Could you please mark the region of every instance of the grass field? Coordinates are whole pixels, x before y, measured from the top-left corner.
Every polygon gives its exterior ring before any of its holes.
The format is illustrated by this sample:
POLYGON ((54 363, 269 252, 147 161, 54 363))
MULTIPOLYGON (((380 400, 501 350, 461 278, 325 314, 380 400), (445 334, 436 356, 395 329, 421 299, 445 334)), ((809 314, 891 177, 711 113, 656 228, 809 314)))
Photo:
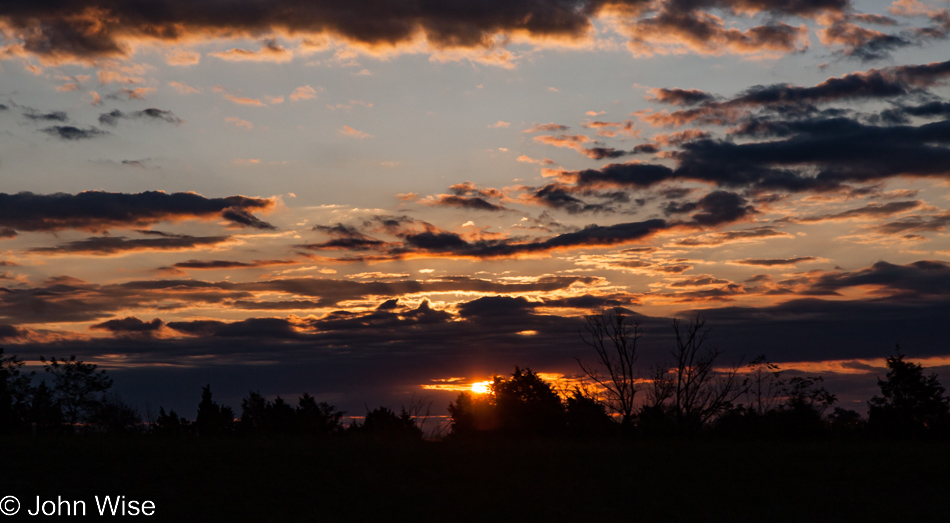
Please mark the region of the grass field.
POLYGON ((325 441, 288 438, 256 439, 189 440, 19 437, 0 440, 5 449, 0 475, 0 496, 16 495, 26 508, 35 506, 36 497, 86 500, 90 513, 95 513, 94 495, 124 495, 127 499, 154 500, 157 513, 149 519, 184 521, 542 521, 772 521, 945 521, 950 513, 950 443, 856 441, 814 442, 634 441, 440 442, 403 445, 383 442, 325 441))

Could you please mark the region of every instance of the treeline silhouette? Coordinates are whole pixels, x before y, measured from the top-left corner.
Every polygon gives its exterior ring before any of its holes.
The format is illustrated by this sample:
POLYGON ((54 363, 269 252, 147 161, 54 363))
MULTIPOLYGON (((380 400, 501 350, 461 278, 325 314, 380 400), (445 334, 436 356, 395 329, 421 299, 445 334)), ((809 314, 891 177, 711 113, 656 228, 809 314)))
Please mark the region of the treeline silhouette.
MULTIPOLYGON (((450 423, 447 431, 433 431, 429 436, 455 440, 559 438, 657 438, 710 436, 732 438, 811 438, 846 435, 941 438, 950 437, 950 399, 934 374, 926 375, 921 365, 907 361, 899 349, 887 359, 887 375, 877 381, 881 392, 868 401, 868 416, 836 406, 837 397, 824 388, 821 376, 785 377, 784 371, 761 355, 746 365, 723 368, 718 362, 723 351, 708 347, 707 330, 701 319, 672 323, 674 342, 668 363, 644 369, 639 366, 638 342, 642 335, 639 324, 619 308, 588 316, 581 337, 596 358, 594 364, 577 359, 585 379, 567 389, 559 390, 530 369, 516 366, 511 376, 494 376, 486 395, 462 391, 448 407, 450 423)), ((193 421, 161 406, 156 419, 143 420, 138 411, 110 392, 113 380, 95 365, 75 359, 42 359, 45 380, 22 370, 24 363, 0 350, 0 433, 65 434, 69 433, 146 434, 158 437, 301 436, 324 438, 363 438, 421 442, 429 404, 415 400, 398 413, 384 406, 367 411, 361 419, 344 425, 344 412, 305 393, 292 405, 279 396, 272 401, 252 390, 242 401, 239 417, 231 407, 214 402, 210 385, 203 387, 193 421)))

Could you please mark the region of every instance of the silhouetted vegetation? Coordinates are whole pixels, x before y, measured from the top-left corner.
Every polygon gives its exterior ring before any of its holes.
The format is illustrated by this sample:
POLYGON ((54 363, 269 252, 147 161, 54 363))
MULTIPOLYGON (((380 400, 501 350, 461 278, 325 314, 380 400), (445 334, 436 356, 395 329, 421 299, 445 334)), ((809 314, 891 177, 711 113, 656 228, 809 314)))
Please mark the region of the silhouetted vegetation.
POLYGON ((14 356, 0 355, 0 420, 7 457, 0 471, 0 484, 12 485, 18 494, 54 490, 66 497, 86 497, 90 488, 155 499, 165 517, 176 520, 312 520, 314 494, 319 495, 319 517, 325 521, 389 519, 422 493, 428 512, 456 520, 496 518, 614 520, 631 514, 654 519, 762 520, 938 520, 950 507, 946 495, 950 448, 945 441, 949 402, 936 377, 898 353, 887 360, 888 374, 878 381, 882 392, 869 401, 870 420, 838 406, 820 377, 792 373, 760 356, 742 369, 714 366, 720 351, 706 351, 702 321, 678 325, 670 364, 649 370, 631 367, 625 372, 629 384, 639 389, 633 409, 625 419, 623 403, 598 387, 612 379, 560 388, 525 366, 491 380, 488 394, 461 393, 447 408, 451 418, 449 437, 425 439, 428 403, 414 400, 399 410, 378 406, 344 427, 344 413, 306 393, 294 403, 252 391, 242 398, 240 416, 214 399, 210 384, 197 390, 195 421, 161 407, 156 418, 145 423, 134 409, 109 391, 112 379, 94 366, 72 358, 47 362, 50 371, 34 375, 14 356), (867 496, 887 480, 890 496, 913 501, 896 505, 884 496, 867 496), (827 481, 812 478, 830 478, 838 492, 829 496, 827 481), (898 443, 879 435, 918 439, 898 443), (721 503, 739 492, 740 503, 721 503), (659 384, 649 381, 658 372, 665 378, 659 384))
POLYGON ((946 390, 938 381, 935 373, 925 377, 921 365, 905 361, 898 345, 896 354, 887 358, 888 371, 884 380, 879 379, 878 384, 881 389, 881 396, 875 396, 869 401, 868 424, 871 429, 882 434, 905 436, 941 433, 947 433, 950 428, 950 399, 945 394, 946 390))
MULTIPOLYGON (((638 343, 642 335, 638 323, 619 308, 587 317, 581 339, 596 354, 596 364, 578 362, 586 380, 560 389, 528 368, 516 366, 510 376, 493 376, 487 394, 461 393, 448 406, 450 439, 639 438, 697 437, 790 439, 855 436, 943 437, 950 434, 950 399, 934 374, 925 375, 920 365, 908 362, 900 351, 887 359, 887 377, 877 380, 882 394, 869 399, 867 420, 855 411, 835 406, 838 398, 824 387, 822 376, 791 375, 761 355, 743 368, 719 365, 723 350, 711 346, 703 320, 673 321, 668 363, 645 369, 638 366, 638 343)), ((0 350, 0 433, 74 433, 120 435, 146 434, 177 438, 264 437, 353 438, 367 440, 423 441, 431 402, 416 401, 397 411, 381 405, 343 426, 344 412, 305 393, 293 405, 280 397, 269 399, 253 390, 242 400, 240 418, 231 407, 214 401, 210 384, 201 388, 194 421, 161 406, 156 419, 145 422, 135 408, 110 391, 113 382, 106 372, 75 358, 42 360, 44 375, 23 371, 24 362, 0 350)), ((437 427, 430 430, 430 439, 447 435, 437 427)))

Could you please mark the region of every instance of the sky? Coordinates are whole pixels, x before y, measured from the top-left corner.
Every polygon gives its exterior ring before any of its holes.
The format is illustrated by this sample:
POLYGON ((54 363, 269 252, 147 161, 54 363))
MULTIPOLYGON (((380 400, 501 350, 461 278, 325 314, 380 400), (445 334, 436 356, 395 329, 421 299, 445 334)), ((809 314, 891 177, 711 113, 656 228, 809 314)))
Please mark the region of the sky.
POLYGON ((439 414, 459 390, 521 365, 568 381, 593 354, 579 339, 584 315, 622 306, 642 327, 641 362, 644 368, 668 359, 672 318, 704 318, 725 367, 763 355, 792 373, 821 374, 844 407, 862 411, 897 343, 914 360, 949 377, 950 227, 950 5, 947 1, 751 0, 536 0, 412 2, 245 1, 13 0, 0 5, 0 347, 28 362, 74 354, 109 371, 121 396, 148 413, 163 406, 192 417, 202 385, 211 384, 217 399, 237 407, 249 390, 292 399, 306 391, 355 415, 380 404, 396 408, 426 397, 439 414))

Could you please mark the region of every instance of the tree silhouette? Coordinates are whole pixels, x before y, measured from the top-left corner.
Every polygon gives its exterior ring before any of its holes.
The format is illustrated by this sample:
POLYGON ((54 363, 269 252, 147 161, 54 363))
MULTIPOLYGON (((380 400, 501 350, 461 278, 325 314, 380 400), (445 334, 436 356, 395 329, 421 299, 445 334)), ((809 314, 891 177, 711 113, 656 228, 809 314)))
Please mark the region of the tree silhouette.
POLYGON ((618 307, 601 313, 585 316, 585 324, 580 334, 583 343, 592 348, 595 352, 600 369, 575 358, 584 374, 603 389, 606 397, 604 404, 612 411, 620 415, 622 424, 629 425, 633 422, 637 410, 636 396, 640 388, 637 379, 636 363, 638 358, 637 343, 642 334, 638 321, 633 320, 626 315, 624 309, 618 307))
POLYGON ((97 370, 97 365, 85 363, 76 359, 75 355, 71 355, 69 360, 52 358, 49 362, 41 356, 40 359, 44 364, 45 371, 52 376, 52 401, 61 409, 64 421, 67 425, 72 426, 89 420, 101 406, 100 394, 108 390, 112 385, 112 379, 107 376, 104 370, 97 370))
POLYGON ((696 431, 712 419, 731 408, 735 400, 747 392, 747 383, 738 377, 738 366, 725 370, 717 370, 715 364, 722 354, 721 350, 709 347, 707 343, 709 330, 702 319, 697 317, 684 324, 678 319, 672 319, 675 347, 671 350, 672 364, 655 366, 650 391, 651 401, 641 418, 650 418, 654 423, 667 416, 682 430, 690 432, 696 431))
POLYGON ((617 429, 617 425, 606 412, 605 405, 586 394, 579 389, 574 389, 565 402, 565 414, 568 433, 573 436, 584 437, 592 437, 609 435, 617 429))
POLYGON ((54 399, 54 393, 45 382, 41 382, 33 389, 31 401, 28 413, 28 419, 35 427, 38 432, 45 432, 61 430, 63 423, 63 415, 62 410, 54 399))
POLYGON ((493 397, 487 394, 476 395, 466 391, 459 393, 455 402, 449 404, 448 409, 451 419, 451 434, 456 437, 469 437, 494 431, 500 427, 500 422, 494 408, 493 397))
POLYGON ((910 435, 935 430, 946 430, 950 425, 950 399, 944 395, 946 391, 933 373, 925 377, 921 365, 905 361, 898 345, 895 355, 887 358, 888 371, 884 380, 878 379, 878 384, 881 390, 881 396, 874 396, 869 402, 868 421, 869 427, 877 431, 898 435, 910 435))
POLYGON ((115 435, 121 435, 139 432, 142 426, 142 418, 133 407, 123 401, 115 394, 109 394, 101 401, 90 417, 89 421, 95 428, 102 432, 115 435))
POLYGON ((4 356, 4 350, 0 347, 0 433, 15 431, 23 428, 27 420, 30 401, 30 379, 33 374, 22 374, 21 367, 25 364, 14 355, 4 356))
POLYGON ((491 391, 500 425, 505 432, 514 435, 552 435, 564 428, 564 408, 556 391, 527 367, 523 369, 516 366, 511 377, 507 379, 498 376, 494 377, 491 387, 491 391))
POLYGON ((321 435, 327 435, 339 433, 343 427, 341 422, 344 412, 338 410, 334 407, 325 402, 317 403, 314 397, 305 392, 299 399, 295 412, 298 425, 301 431, 308 434, 321 435))
POLYGON ((202 390, 201 397, 195 421, 195 427, 199 435, 219 435, 230 431, 233 426, 234 416, 233 410, 227 406, 222 406, 213 401, 210 385, 206 385, 202 390))
POLYGON ((189 426, 189 422, 184 418, 180 416, 172 409, 167 414, 163 407, 160 407, 159 414, 157 419, 153 428, 153 433, 157 435, 166 436, 179 435, 185 432, 189 426))
POLYGON ((385 407, 379 407, 371 411, 368 411, 362 424, 353 424, 350 429, 354 434, 369 436, 380 439, 409 441, 422 440, 422 430, 418 427, 410 414, 404 408, 398 416, 391 410, 385 407))

